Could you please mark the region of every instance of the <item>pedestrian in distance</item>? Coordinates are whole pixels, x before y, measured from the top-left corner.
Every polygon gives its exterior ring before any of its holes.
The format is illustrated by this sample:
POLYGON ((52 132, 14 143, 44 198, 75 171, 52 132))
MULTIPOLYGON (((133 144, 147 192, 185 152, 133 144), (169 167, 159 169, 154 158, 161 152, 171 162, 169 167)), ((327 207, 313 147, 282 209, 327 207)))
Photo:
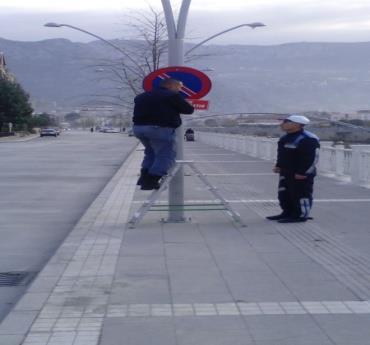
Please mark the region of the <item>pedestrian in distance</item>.
POLYGON ((140 176, 137 183, 144 190, 158 189, 160 186, 159 182, 162 176, 166 175, 168 171, 175 161, 176 155, 175 141, 176 137, 176 130, 182 123, 180 114, 192 114, 194 110, 193 106, 184 99, 180 92, 183 85, 181 81, 171 78, 165 78, 159 83, 159 87, 154 88, 135 97, 134 101, 133 130, 134 135, 140 140, 144 147, 144 157, 141 166, 140 176))
POLYGON ((194 139, 194 130, 192 128, 188 128, 188 130, 187 128, 184 134, 184 139, 187 141, 194 141, 195 137, 194 139))
POLYGON ((279 174, 278 199, 282 212, 281 214, 265 217, 269 220, 275 220, 281 223, 291 223, 304 222, 311 218, 309 216, 312 206, 313 200, 313 190, 314 180, 316 173, 316 165, 318 161, 320 144, 319 139, 316 135, 305 130, 304 126, 310 122, 307 117, 300 115, 292 115, 284 119, 280 125, 281 128, 286 134, 281 137, 278 142, 277 159, 276 164, 272 171, 279 174))

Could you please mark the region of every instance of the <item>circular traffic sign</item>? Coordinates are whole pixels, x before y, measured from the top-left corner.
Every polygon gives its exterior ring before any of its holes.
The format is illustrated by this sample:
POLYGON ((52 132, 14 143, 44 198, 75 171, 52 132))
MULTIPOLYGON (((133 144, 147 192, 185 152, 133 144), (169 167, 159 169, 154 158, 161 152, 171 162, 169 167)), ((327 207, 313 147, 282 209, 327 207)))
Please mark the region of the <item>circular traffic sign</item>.
POLYGON ((188 99, 199 99, 206 95, 210 90, 212 85, 210 80, 207 75, 200 71, 189 67, 179 66, 173 66, 159 69, 152 72, 144 78, 143 83, 143 87, 145 91, 149 91, 153 88, 159 86, 160 81, 167 78, 171 78, 179 80, 183 83, 183 88, 182 86, 181 93, 188 99))

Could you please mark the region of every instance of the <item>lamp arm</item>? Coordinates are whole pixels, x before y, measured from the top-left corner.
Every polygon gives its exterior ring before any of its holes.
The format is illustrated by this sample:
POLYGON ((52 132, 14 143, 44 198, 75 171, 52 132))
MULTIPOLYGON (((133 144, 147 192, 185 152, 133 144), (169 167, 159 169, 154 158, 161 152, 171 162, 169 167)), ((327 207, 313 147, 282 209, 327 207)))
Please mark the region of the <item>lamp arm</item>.
POLYGON ((213 35, 197 44, 186 52, 185 55, 186 56, 194 50, 205 43, 223 34, 228 32, 239 28, 245 26, 250 26, 250 24, 243 24, 236 26, 223 31, 213 35))
POLYGON ((68 27, 87 34, 96 38, 104 42, 109 45, 115 49, 119 51, 133 63, 134 63, 135 66, 141 69, 142 69, 140 65, 132 57, 119 47, 118 46, 103 38, 102 37, 90 32, 80 28, 76 27, 72 25, 66 24, 60 24, 60 26, 63 26, 68 27))

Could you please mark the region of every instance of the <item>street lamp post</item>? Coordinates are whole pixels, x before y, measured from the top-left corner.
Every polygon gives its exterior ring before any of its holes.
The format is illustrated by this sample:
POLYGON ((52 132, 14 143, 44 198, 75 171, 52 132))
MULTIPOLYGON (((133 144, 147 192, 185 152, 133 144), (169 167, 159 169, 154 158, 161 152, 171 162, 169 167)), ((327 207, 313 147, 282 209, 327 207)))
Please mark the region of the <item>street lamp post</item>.
MULTIPOLYGON (((176 25, 171 5, 169 0, 162 0, 162 4, 165 16, 167 26, 168 38, 168 62, 169 66, 182 66, 184 62, 184 39, 187 16, 190 6, 191 0, 183 0, 180 9, 177 26, 176 25)), ((169 187, 169 205, 180 205, 174 210, 169 210, 168 222, 180 222, 184 221, 184 212, 183 207, 179 206, 184 204, 184 178, 183 167, 181 166, 177 173, 170 182, 169 187)), ((183 137, 184 131, 181 125, 176 131, 176 160, 184 160, 183 137)))
MULTIPOLYGON (((175 22, 171 5, 169 0, 161 0, 165 16, 167 27, 169 48, 168 55, 168 62, 169 66, 181 66, 184 62, 184 56, 189 54, 189 53, 203 44, 216 37, 232 30, 234 30, 244 26, 248 26, 252 28, 266 26, 261 23, 242 24, 223 31, 210 37, 196 45, 184 54, 184 37, 187 17, 189 10, 191 0, 183 0, 180 9, 177 26, 175 22)), ((184 179, 183 168, 182 165, 169 184, 169 205, 177 205, 176 210, 170 210, 168 220, 170 222, 180 222, 184 221, 184 208, 180 206, 184 204, 184 179)), ((182 125, 176 130, 176 160, 184 160, 183 139, 184 131, 182 125)))

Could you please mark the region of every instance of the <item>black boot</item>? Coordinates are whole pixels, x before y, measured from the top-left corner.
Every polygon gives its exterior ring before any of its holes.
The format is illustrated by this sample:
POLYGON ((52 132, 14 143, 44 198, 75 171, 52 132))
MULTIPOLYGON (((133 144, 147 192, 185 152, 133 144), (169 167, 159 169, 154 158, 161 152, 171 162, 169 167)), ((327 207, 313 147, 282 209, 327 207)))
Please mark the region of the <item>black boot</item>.
POLYGON ((146 175, 141 184, 141 190, 148 190, 159 189, 160 187, 159 180, 160 180, 162 176, 147 174, 149 175, 146 175))
POLYGON ((283 219, 288 218, 290 217, 288 213, 284 212, 283 212, 280 214, 271 216, 267 216, 266 219, 271 220, 279 220, 283 219))
POLYGON ((148 174, 148 169, 141 169, 140 174, 140 176, 136 184, 137 185, 142 185, 143 182, 145 178, 148 174))

